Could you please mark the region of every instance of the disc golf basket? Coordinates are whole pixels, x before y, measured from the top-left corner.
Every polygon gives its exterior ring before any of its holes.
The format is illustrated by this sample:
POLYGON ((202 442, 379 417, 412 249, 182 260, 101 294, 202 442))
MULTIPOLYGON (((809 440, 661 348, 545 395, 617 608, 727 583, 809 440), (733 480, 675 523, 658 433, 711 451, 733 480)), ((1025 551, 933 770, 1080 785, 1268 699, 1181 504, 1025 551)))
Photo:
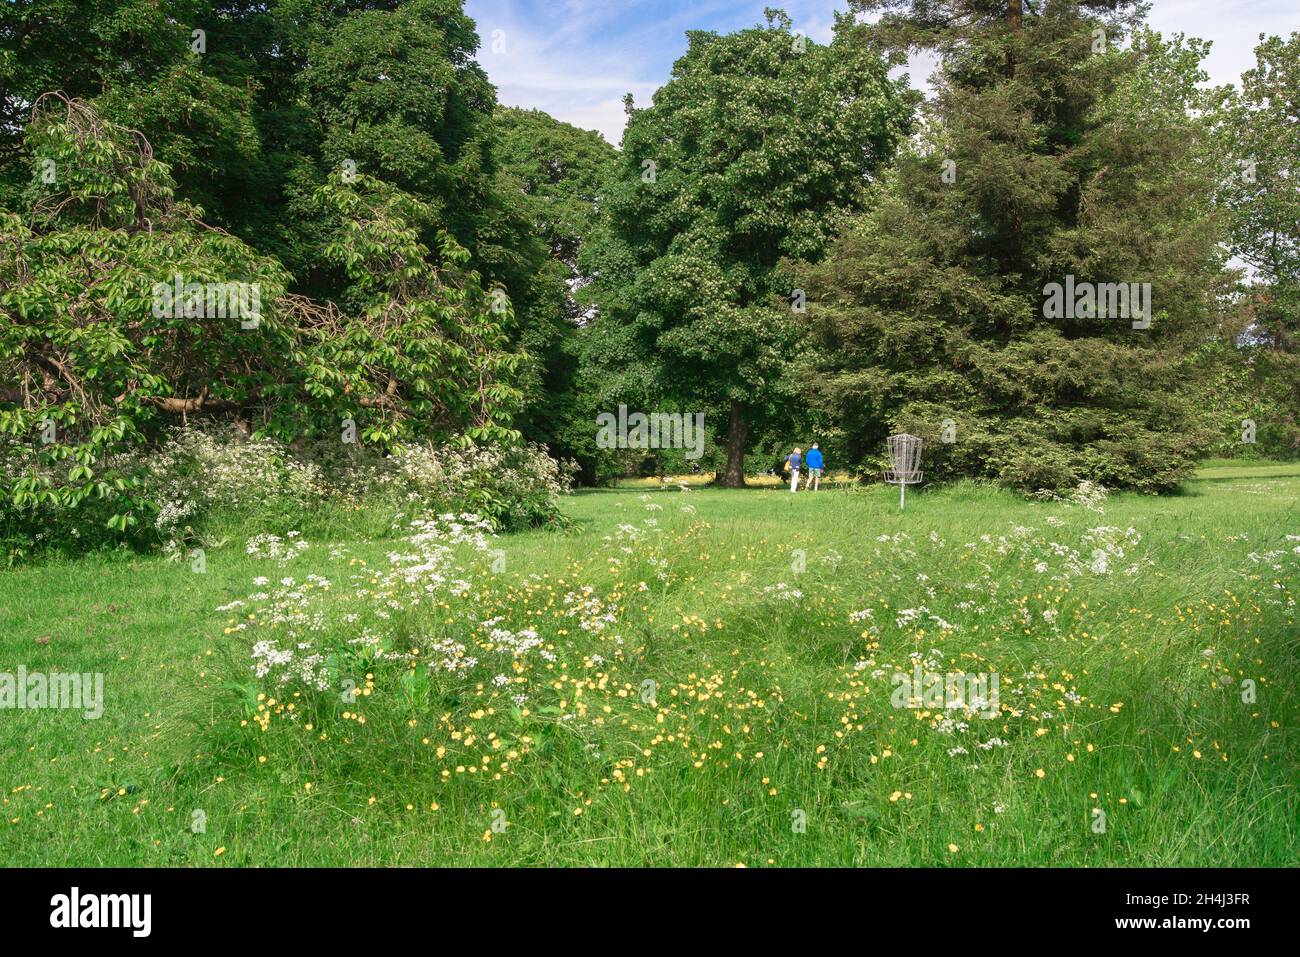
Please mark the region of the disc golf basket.
POLYGON ((924 475, 921 467, 922 439, 913 435, 903 433, 887 437, 889 468, 883 472, 884 482, 900 485, 900 511, 905 509, 905 492, 907 485, 920 483, 924 475))

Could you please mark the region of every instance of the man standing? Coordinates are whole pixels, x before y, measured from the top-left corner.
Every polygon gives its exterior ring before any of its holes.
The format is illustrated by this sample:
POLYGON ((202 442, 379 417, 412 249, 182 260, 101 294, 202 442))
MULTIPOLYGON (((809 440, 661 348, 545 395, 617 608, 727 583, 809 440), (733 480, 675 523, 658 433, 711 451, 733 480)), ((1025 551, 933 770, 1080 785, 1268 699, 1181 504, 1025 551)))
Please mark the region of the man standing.
POLYGON ((792 454, 784 461, 791 473, 791 486, 790 490, 792 493, 797 492, 799 477, 799 473, 802 463, 801 449, 795 447, 792 454))
POLYGON ((818 490, 824 464, 822 454, 817 443, 813 443, 806 457, 808 470, 808 479, 806 486, 811 483, 813 492, 818 490))

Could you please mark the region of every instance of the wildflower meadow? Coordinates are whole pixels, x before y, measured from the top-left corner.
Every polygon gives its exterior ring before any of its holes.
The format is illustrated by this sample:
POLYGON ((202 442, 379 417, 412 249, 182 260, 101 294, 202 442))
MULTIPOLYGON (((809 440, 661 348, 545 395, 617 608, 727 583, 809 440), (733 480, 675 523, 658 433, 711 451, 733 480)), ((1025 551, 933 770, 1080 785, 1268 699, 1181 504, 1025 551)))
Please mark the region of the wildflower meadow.
POLYGON ((104 673, 104 716, 34 710, 7 713, 0 857, 12 864, 257 866, 342 865, 1271 865, 1296 864, 1296 665, 1300 468, 1238 465, 1206 470, 1173 499, 1097 491, 1033 502, 988 486, 964 484, 918 493, 902 514, 890 489, 842 484, 797 497, 775 486, 734 493, 682 484, 589 491, 565 499, 566 528, 501 535, 469 512, 412 520, 373 540, 353 540, 337 528, 239 536, 208 552, 204 572, 163 555, 82 559, 4 573, 4 653, 48 673, 74 668, 104 673))

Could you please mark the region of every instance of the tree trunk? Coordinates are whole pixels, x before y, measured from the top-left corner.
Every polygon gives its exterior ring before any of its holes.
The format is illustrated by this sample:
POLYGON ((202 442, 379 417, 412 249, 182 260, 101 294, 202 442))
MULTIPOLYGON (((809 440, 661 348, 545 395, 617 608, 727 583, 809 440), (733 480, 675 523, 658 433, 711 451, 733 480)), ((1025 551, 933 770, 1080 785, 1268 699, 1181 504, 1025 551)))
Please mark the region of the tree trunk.
MULTIPOLYGON (((1007 0, 1007 18, 1012 34, 1019 35, 1022 29, 1023 0, 1007 0)), ((1014 50, 1009 48, 1006 54, 1006 75, 1010 78, 1014 78, 1016 62, 1014 50)))
POLYGON ((731 405, 727 452, 727 464, 725 472, 718 479, 719 484, 726 488, 741 488, 745 487, 744 470, 745 445, 747 440, 748 425, 743 416, 739 403, 733 399, 731 405))

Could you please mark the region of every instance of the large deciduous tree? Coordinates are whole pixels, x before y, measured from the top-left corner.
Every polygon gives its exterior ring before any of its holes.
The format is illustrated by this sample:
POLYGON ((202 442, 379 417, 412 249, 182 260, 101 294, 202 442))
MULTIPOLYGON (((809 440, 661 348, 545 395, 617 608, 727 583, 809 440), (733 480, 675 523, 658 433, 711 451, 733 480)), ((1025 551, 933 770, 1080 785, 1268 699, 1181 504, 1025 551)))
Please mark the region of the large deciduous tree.
POLYGON ((596 227, 600 195, 617 156, 613 147, 594 131, 581 130, 537 110, 502 108, 497 111, 494 151, 504 194, 517 195, 529 234, 550 256, 537 271, 533 297, 539 317, 525 331, 520 343, 536 360, 527 390, 533 398, 520 417, 518 426, 528 439, 546 444, 552 454, 579 462, 585 482, 595 481, 595 458, 590 440, 590 427, 596 413, 589 392, 580 391, 578 382, 579 358, 587 311, 577 300, 577 291, 591 280, 580 265, 581 252, 596 227))
POLYGON ((363 176, 323 184, 314 194, 327 258, 347 276, 349 309, 291 293, 282 264, 237 238, 203 223, 192 206, 175 197, 175 185, 142 136, 105 121, 81 101, 50 95, 39 99, 26 141, 37 171, 49 161, 58 172, 51 183, 34 176, 25 214, 0 213, 0 439, 6 464, 0 490, 7 507, 77 506, 92 496, 113 501, 112 522, 125 533, 151 503, 136 501, 117 466, 124 451, 158 437, 166 424, 216 415, 284 439, 330 432, 351 418, 364 438, 381 443, 402 439, 517 439, 509 424, 522 399, 516 382, 523 359, 511 349, 506 329, 510 316, 469 264, 469 253, 445 230, 434 229, 438 244, 431 250, 420 239, 435 223, 433 209, 391 184, 363 176))
POLYGON ((833 42, 821 45, 793 32, 785 14, 769 10, 767 24, 728 35, 691 31, 687 50, 649 108, 631 111, 613 181, 605 194, 603 229, 590 246, 594 298, 599 310, 588 346, 590 374, 606 404, 675 402, 726 420, 727 465, 720 482, 733 487, 744 484, 744 457, 751 428, 782 412, 784 376, 799 333, 792 308, 798 298, 786 263, 820 257, 842 216, 859 207, 872 177, 887 163, 910 118, 910 102, 888 78, 884 60, 866 48, 849 18, 839 18, 833 42))
POLYGON ((255 79, 250 71, 253 61, 220 44, 208 47, 209 33, 231 26, 242 7, 199 0, 160 3, 152 0, 23 0, 0 5, 0 205, 17 206, 18 194, 29 180, 31 156, 24 135, 35 103, 44 93, 57 92, 92 103, 103 118, 132 126, 148 138, 159 160, 169 165, 180 194, 203 208, 209 220, 228 228, 240 218, 230 212, 255 210, 266 195, 258 188, 265 177, 258 134, 253 117, 255 79))
POLYGON ((1231 214, 1233 251, 1254 269, 1257 286, 1256 321, 1276 349, 1300 352, 1300 31, 1285 39, 1275 36, 1262 39, 1256 50, 1256 66, 1242 74, 1241 88, 1228 104, 1221 130, 1223 148, 1231 163, 1230 176, 1225 179, 1224 197, 1231 214))
POLYGON ((1294 457, 1300 450, 1300 35, 1262 37, 1256 49, 1256 65, 1243 74, 1240 89, 1234 90, 1219 118, 1220 148, 1227 167, 1220 194, 1231 226, 1231 249, 1251 270, 1243 291, 1239 324, 1227 324, 1223 344, 1206 352, 1217 359, 1206 375, 1207 386, 1203 402, 1208 410, 1222 410, 1215 423, 1228 440, 1220 451, 1248 449, 1254 454, 1294 457), (1244 425, 1253 442, 1244 446, 1239 436, 1244 425))
MULTIPOLYGON (((496 161, 495 91, 475 58, 480 39, 460 0, 187 0, 164 4, 151 0, 46 0, 0 5, 0 169, 0 205, 17 208, 32 173, 22 134, 37 96, 55 90, 89 103, 103 119, 140 131, 169 170, 178 196, 202 210, 202 218, 281 262, 290 292, 352 312, 365 307, 346 268, 326 252, 334 233, 333 215, 317 201, 320 187, 345 175, 393 185, 431 211, 419 227, 418 242, 433 250, 447 233, 470 255, 466 265, 510 297, 509 335, 513 349, 554 342, 565 293, 542 240, 534 236, 524 198, 496 161)), ((542 369, 534 367, 518 380, 535 410, 548 399, 542 369)))

